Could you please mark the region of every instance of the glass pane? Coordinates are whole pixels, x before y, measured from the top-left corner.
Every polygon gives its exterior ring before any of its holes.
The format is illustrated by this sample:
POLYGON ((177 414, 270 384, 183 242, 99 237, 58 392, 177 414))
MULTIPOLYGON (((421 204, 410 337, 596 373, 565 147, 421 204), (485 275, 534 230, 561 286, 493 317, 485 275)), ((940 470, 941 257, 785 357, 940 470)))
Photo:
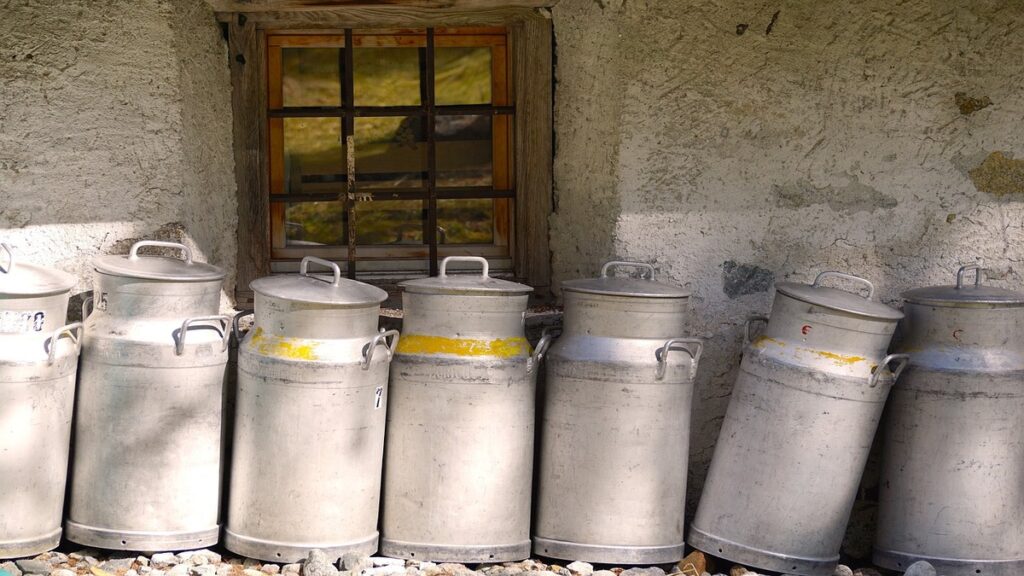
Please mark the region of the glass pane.
POLYGON ((421 105, 420 71, 420 50, 416 48, 355 48, 353 54, 354 80, 354 105, 359 106, 388 106, 421 105))
POLYGON ((493 222, 495 201, 491 199, 460 199, 456 200, 438 200, 438 243, 443 244, 493 244, 494 230, 493 222))
POLYGON ((341 138, 341 120, 337 118, 284 118, 283 123, 284 164, 283 169, 284 193, 310 193, 339 190, 345 184, 345 153, 341 138))
POLYGON ((436 181, 438 186, 490 186, 492 182, 492 117, 480 115, 461 115, 459 116, 437 116, 435 121, 437 174, 436 181))
POLYGON ((319 106, 340 106, 342 102, 340 74, 340 59, 341 50, 337 48, 282 48, 282 78, 283 106, 288 107, 319 106))
POLYGON ((440 105, 479 104, 491 104, 492 75, 491 52, 490 47, 444 47, 435 49, 435 103, 440 105))
POLYGON ((341 246, 346 244, 344 216, 344 204, 340 202, 303 202, 286 204, 285 215, 285 229, 286 245, 293 246, 326 245, 341 246))
POLYGON ((416 187, 425 186, 425 172, 427 168, 427 149, 423 119, 418 117, 375 117, 375 118, 355 118, 356 179, 360 187, 416 187))
POLYGON ((424 212, 424 202, 420 200, 410 201, 366 201, 356 203, 356 242, 360 245, 389 245, 410 244, 417 245, 423 243, 424 212))

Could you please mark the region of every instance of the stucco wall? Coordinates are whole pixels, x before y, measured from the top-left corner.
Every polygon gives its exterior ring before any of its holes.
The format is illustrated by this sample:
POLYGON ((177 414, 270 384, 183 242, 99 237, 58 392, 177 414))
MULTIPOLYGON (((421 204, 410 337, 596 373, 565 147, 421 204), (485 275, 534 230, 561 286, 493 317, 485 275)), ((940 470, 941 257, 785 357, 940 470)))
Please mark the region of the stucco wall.
POLYGON ((10 2, 3 5, 0 21, 0 240, 14 245, 20 258, 58 267, 78 275, 81 280, 76 292, 91 289, 91 257, 100 253, 125 253, 133 240, 153 238, 183 240, 194 248, 197 258, 228 268, 226 294, 233 294, 236 213, 231 136, 230 82, 225 43, 207 4, 193 0, 52 0, 41 2, 10 2))
POLYGON ((982 258, 999 285, 1020 287, 1024 242, 1024 129, 1024 4, 1017 2, 952 3, 939 0, 833 2, 701 2, 622 0, 564 0, 552 10, 557 46, 555 212, 551 219, 555 282, 595 274, 603 260, 616 256, 654 263, 665 281, 690 286, 694 293, 690 333, 707 339, 694 406, 690 502, 695 505, 736 374, 744 317, 770 309, 773 280, 810 281, 818 271, 837 269, 874 280, 884 301, 894 304, 901 289, 950 281, 958 265, 982 258))

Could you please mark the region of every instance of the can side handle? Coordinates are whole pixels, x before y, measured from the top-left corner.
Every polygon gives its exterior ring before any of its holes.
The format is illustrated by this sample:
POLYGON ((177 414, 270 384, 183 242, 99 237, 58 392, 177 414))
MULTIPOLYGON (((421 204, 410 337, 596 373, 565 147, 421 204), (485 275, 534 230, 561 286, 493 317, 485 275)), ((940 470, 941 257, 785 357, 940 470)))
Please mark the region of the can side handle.
POLYGON ((239 323, 241 319, 247 316, 254 315, 254 310, 250 309, 246 309, 239 312, 240 313, 235 314, 232 320, 232 328, 231 333, 234 338, 236 343, 240 343, 243 336, 240 332, 239 323))
POLYGON ((876 367, 869 380, 869 387, 874 388, 878 385, 880 376, 884 368, 888 369, 893 375, 893 382, 897 380, 909 361, 909 354, 892 354, 885 357, 880 364, 876 367), (895 369, 888 367, 893 361, 898 363, 895 369))
POLYGON ((442 260, 439 267, 439 277, 447 277, 447 265, 449 261, 458 262, 473 262, 480 263, 482 267, 481 277, 485 279, 489 278, 489 263, 486 258, 477 256, 449 256, 442 260))
POLYGON ((400 334, 398 330, 393 329, 391 330, 383 330, 372 339, 363 349, 363 355, 364 359, 361 366, 362 370, 368 370, 377 346, 382 343, 385 344, 385 349, 389 363, 392 359, 395 351, 399 342, 400 334), (393 338, 389 344, 387 340, 388 336, 393 338))
POLYGON ((89 296, 84 298, 82 302, 81 317, 84 322, 91 314, 94 310, 94 296, 89 296))
POLYGON ((850 274, 836 271, 826 271, 818 274, 811 287, 819 287, 824 279, 829 277, 836 278, 840 278, 863 284, 868 288, 868 294, 865 299, 870 300, 873 298, 875 290, 873 283, 864 278, 850 274))
POLYGON ((654 281, 655 269, 651 264, 641 262, 623 261, 609 261, 604 264, 599 275, 602 278, 608 277, 608 273, 611 268, 618 267, 630 267, 643 269, 642 270, 640 278, 654 281))
POLYGON ((974 286, 976 287, 980 286, 985 278, 984 269, 980 264, 971 264, 960 267, 957 273, 956 289, 962 289, 964 284, 964 278, 967 272, 971 271, 975 271, 975 275, 974 286))
POLYGON ((750 346, 753 340, 751 327, 756 323, 764 323, 766 326, 769 321, 769 316, 760 314, 752 315, 747 318, 744 325, 744 346, 750 346))
POLYGON ((185 245, 180 243, 163 241, 143 240, 133 244, 128 255, 129 260, 135 260, 140 258, 138 252, 141 248, 148 247, 160 247, 176 249, 182 251, 185 264, 189 265, 193 264, 193 255, 191 249, 185 245))
POLYGON ((232 333, 230 329, 232 321, 231 317, 227 315, 213 315, 188 318, 183 321, 181 328, 173 332, 172 336, 175 342, 175 354, 181 356, 184 352, 186 336, 189 329, 193 323, 202 322, 220 321, 221 325, 220 330, 222 334, 222 352, 226 350, 232 333))
POLYGON ((13 252, 10 246, 6 243, 0 243, 0 247, 7 255, 8 262, 6 268, 0 267, 0 272, 7 274, 13 270, 14 266, 14 257, 13 252))
POLYGON ((704 344, 702 340, 694 338, 674 338, 666 341, 664 345, 655 351, 655 356, 658 362, 656 377, 657 380, 662 380, 665 375, 667 367, 667 359, 671 350, 679 350, 684 351, 691 356, 692 360, 691 378, 695 375, 697 366, 703 351, 704 344), (682 344, 685 346, 672 347, 678 344, 682 344), (693 345, 695 350, 687 346, 685 345, 693 345))
POLYGON ((341 272, 340 268, 336 263, 320 258, 312 256, 306 256, 301 260, 299 274, 302 276, 309 276, 308 272, 308 265, 311 263, 316 263, 332 270, 333 275, 332 286, 340 286, 341 272))
POLYGON ((559 334, 555 334, 552 328, 543 328, 542 335, 529 360, 527 371, 528 375, 536 372, 544 358, 548 349, 554 340, 559 334))
POLYGON ((50 338, 46 340, 44 345, 48 348, 48 365, 53 365, 56 359, 57 343, 61 336, 68 335, 73 341, 75 345, 75 355, 77 356, 81 348, 83 330, 83 326, 82 322, 74 322, 61 327, 55 330, 52 334, 50 338))

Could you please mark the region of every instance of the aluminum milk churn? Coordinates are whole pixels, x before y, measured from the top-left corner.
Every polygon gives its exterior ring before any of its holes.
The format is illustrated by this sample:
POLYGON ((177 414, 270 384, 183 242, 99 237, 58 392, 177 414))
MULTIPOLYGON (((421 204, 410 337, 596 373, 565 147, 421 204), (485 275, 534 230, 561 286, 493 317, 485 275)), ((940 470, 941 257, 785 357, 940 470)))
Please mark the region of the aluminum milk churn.
POLYGON ((128 256, 102 256, 95 260, 94 310, 86 316, 76 413, 69 516, 66 525, 66 537, 76 543, 103 548, 149 551, 174 550, 208 546, 218 542, 222 462, 222 401, 231 317, 217 315, 224 273, 219 267, 193 261, 190 249, 174 242, 142 241, 133 245, 128 256), (139 255, 141 248, 166 247, 181 257, 139 255))
POLYGON ((875 563, 901 572, 917 560, 928 560, 940 574, 951 576, 1006 576, 1024 574, 1024 335, 1024 293, 983 285, 983 271, 973 265, 959 269, 955 285, 920 288, 904 292, 905 312, 900 348, 911 359, 888 403, 884 431, 879 515, 874 550, 875 563), (974 282, 964 276, 975 272, 974 282))
POLYGON ((301 261, 299 274, 264 277, 251 283, 255 296, 255 324, 240 344, 238 384, 225 547, 240 555, 278 562, 294 562, 303 558, 313 549, 321 549, 333 560, 348 552, 374 553, 379 542, 377 531, 389 364, 398 339, 397 331, 378 332, 380 304, 388 294, 378 288, 343 277, 337 264, 308 256, 301 261), (332 276, 309 274, 310 263, 330 267, 332 276))
POLYGON ((530 553, 530 515, 533 470, 536 367, 549 339, 544 338, 532 356, 525 334, 524 320, 530 286, 489 277, 487 260, 479 257, 450 257, 442 260, 438 277, 403 282, 403 335, 391 369, 383 498, 382 553, 388 556, 444 562, 496 562, 526 559, 530 553), (447 268, 451 262, 479 262, 483 274, 447 275, 447 268))
POLYGON ((548 352, 540 437, 538 487, 533 551, 541 556, 618 564, 652 564, 678 561, 684 554, 683 534, 693 380, 703 347, 701 340, 682 337, 690 293, 682 288, 653 281, 654 267, 644 263, 610 262, 603 267, 599 278, 574 280, 562 283, 564 306, 563 332, 548 352), (641 278, 609 276, 613 268, 641 269, 641 278))
POLYGON ((79 344, 81 339, 81 323, 65 324, 70 289, 77 283, 75 277, 60 271, 17 261, 8 245, 0 243, 0 559, 30 556, 55 548, 60 542, 79 344))
POLYGON ((811 575, 831 575, 838 562, 841 543, 881 413, 891 385, 906 362, 905 355, 885 355, 901 313, 873 300, 874 286, 865 279, 837 272, 822 272, 812 284, 778 283, 771 316, 759 338, 748 341, 688 541, 696 548, 739 563, 775 571, 811 575), (829 279, 840 279, 866 288, 866 296, 823 286, 829 279))

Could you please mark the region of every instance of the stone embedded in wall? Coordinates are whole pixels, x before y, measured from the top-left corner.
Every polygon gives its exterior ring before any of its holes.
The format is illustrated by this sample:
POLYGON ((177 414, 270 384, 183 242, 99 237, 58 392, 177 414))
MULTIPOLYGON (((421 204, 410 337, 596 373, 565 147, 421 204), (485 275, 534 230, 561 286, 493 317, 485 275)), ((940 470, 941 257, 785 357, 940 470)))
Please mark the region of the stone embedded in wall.
POLYGON ((997 196, 1002 196, 1016 194, 1024 194, 1024 159, 1014 159, 1012 154, 996 151, 989 154, 980 165, 969 171, 969 176, 977 190, 997 196))
POLYGON ((898 203, 896 199, 872 187, 859 182, 855 176, 846 185, 837 188, 829 185, 818 187, 803 179, 781 185, 773 185, 773 191, 777 206, 785 208, 802 208, 820 204, 826 204, 835 211, 843 213, 870 212, 880 208, 894 208, 898 203))
POLYGON ((723 262, 723 292, 730 298, 736 298, 740 296, 758 293, 767 292, 774 282, 774 272, 751 264, 740 264, 732 260, 723 262))
POLYGON ((977 98, 968 95, 964 92, 957 92, 954 96, 955 103, 959 109, 961 114, 965 115, 969 115, 980 110, 992 105, 992 101, 988 96, 984 96, 977 98))
MULTIPOLYGON (((140 241, 153 240, 180 243, 186 243, 187 233, 185 225, 180 222, 169 222, 142 237, 125 238, 116 240, 106 253, 113 254, 128 254, 132 245, 140 241)), ((148 248, 146 254, 157 254, 170 257, 181 257, 180 253, 171 249, 161 248, 148 248)))

